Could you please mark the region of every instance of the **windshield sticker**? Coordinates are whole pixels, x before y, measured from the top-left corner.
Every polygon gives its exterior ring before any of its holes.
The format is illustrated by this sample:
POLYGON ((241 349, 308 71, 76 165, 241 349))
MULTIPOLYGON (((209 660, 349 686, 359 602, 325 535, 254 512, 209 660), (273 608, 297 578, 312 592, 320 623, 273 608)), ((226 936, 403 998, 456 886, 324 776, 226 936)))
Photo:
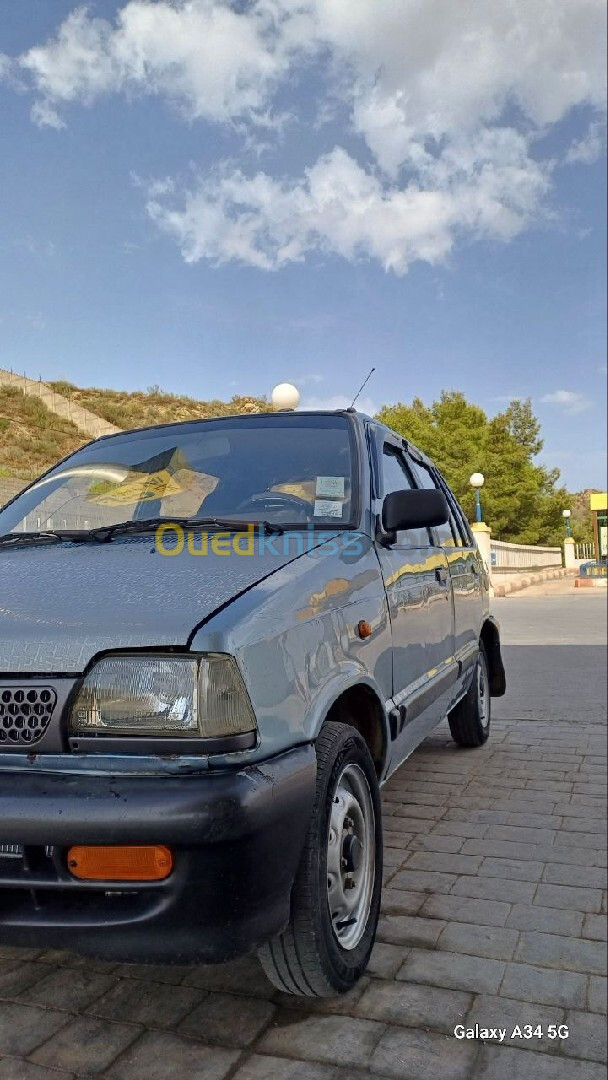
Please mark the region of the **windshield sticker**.
POLYGON ((155 473, 142 475, 135 475, 131 474, 131 478, 99 494, 90 492, 87 497, 87 501, 99 505, 107 506, 126 505, 166 498, 167 496, 181 493, 185 489, 166 468, 155 473))
POLYGON ((311 503, 314 497, 314 489, 312 481, 301 481, 303 482, 280 483, 274 484, 270 489, 272 492, 283 493, 287 495, 292 495, 306 502, 311 503))
POLYGON ((314 517, 342 518, 343 512, 343 504, 338 501, 332 500, 316 499, 314 506, 314 517))
POLYGON ((345 480, 343 476, 318 476, 316 483, 316 495, 325 497, 331 499, 343 499, 345 494, 345 480))

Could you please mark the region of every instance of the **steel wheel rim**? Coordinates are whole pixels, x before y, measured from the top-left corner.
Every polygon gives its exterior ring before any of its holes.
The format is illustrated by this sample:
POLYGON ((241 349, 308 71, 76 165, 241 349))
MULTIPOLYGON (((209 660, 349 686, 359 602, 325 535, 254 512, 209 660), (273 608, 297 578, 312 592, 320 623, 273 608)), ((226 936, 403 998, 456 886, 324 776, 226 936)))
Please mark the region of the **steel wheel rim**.
POLYGON ((362 769, 357 764, 349 764, 342 770, 333 793, 327 843, 327 893, 329 913, 334 934, 341 947, 349 951, 356 948, 365 932, 371 905, 374 886, 376 857, 374 808, 368 781, 362 769))
POLYGON ((485 659, 480 655, 477 666, 477 689, 479 717, 482 728, 485 730, 488 726, 490 717, 489 712, 489 691, 485 659))

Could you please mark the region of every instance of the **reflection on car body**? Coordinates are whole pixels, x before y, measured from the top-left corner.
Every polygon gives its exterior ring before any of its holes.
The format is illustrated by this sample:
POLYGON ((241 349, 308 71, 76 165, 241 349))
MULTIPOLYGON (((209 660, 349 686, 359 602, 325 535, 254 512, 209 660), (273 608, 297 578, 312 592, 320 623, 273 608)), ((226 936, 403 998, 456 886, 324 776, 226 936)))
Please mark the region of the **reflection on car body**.
POLYGON ((379 787, 444 717, 461 745, 482 745, 490 730, 490 697, 505 692, 498 628, 488 612, 488 576, 463 513, 431 461, 396 434, 355 410, 331 412, 269 413, 166 425, 99 438, 48 472, 0 511, 0 943, 72 949, 125 961, 220 961, 256 949, 272 982, 294 994, 323 995, 347 991, 364 972, 374 940, 380 903, 382 843, 379 787))

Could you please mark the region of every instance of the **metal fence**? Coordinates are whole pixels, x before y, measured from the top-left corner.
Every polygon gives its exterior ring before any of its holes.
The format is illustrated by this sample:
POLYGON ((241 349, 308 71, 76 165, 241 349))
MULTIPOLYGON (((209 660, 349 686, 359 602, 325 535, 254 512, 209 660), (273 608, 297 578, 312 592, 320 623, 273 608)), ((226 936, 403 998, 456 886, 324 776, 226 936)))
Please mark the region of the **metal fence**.
POLYGON ((12 371, 0 368, 0 386, 7 386, 19 390, 26 396, 38 397, 50 412, 71 422, 81 432, 89 438, 96 438, 102 435, 117 433, 122 430, 91 411, 73 401, 69 392, 65 395, 58 393, 41 379, 35 380, 12 371))
POLYGON ((579 561, 585 561, 595 559, 595 551, 594 544, 590 542, 575 543, 575 558, 579 561))

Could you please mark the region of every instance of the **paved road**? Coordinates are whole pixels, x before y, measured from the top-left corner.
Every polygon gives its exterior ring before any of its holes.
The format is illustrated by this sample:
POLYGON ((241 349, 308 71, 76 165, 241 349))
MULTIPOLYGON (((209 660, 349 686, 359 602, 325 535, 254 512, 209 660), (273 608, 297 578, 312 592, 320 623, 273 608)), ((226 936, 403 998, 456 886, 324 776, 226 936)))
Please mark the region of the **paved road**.
POLYGON ((558 589, 534 595, 532 590, 493 601, 493 611, 501 625, 509 692, 495 707, 495 715, 507 719, 562 719, 574 722, 582 720, 596 722, 606 720, 606 673, 607 599, 605 590, 576 590, 571 583, 557 583, 558 589))
POLYGON ((384 789, 386 861, 383 915, 369 973, 350 996, 331 1002, 305 1003, 273 991, 253 958, 216 968, 147 968, 89 962, 67 953, 0 949, 0 1080, 58 1080, 95 1075, 117 1080, 345 1080, 604 1080, 606 1055, 606 842, 605 838, 606 734, 595 662, 601 650, 599 625, 606 608, 595 596, 552 599, 512 597, 495 604, 506 633, 510 688, 488 744, 478 752, 456 749, 444 728, 426 741, 384 789), (502 1045, 489 1038, 457 1040, 455 1025, 508 1029, 502 1045), (526 1039, 514 1034, 515 1025, 540 1025, 544 1034, 526 1039), (567 1025, 568 1037, 549 1039, 550 1025, 567 1025), (583 663, 590 682, 575 674, 583 663))

